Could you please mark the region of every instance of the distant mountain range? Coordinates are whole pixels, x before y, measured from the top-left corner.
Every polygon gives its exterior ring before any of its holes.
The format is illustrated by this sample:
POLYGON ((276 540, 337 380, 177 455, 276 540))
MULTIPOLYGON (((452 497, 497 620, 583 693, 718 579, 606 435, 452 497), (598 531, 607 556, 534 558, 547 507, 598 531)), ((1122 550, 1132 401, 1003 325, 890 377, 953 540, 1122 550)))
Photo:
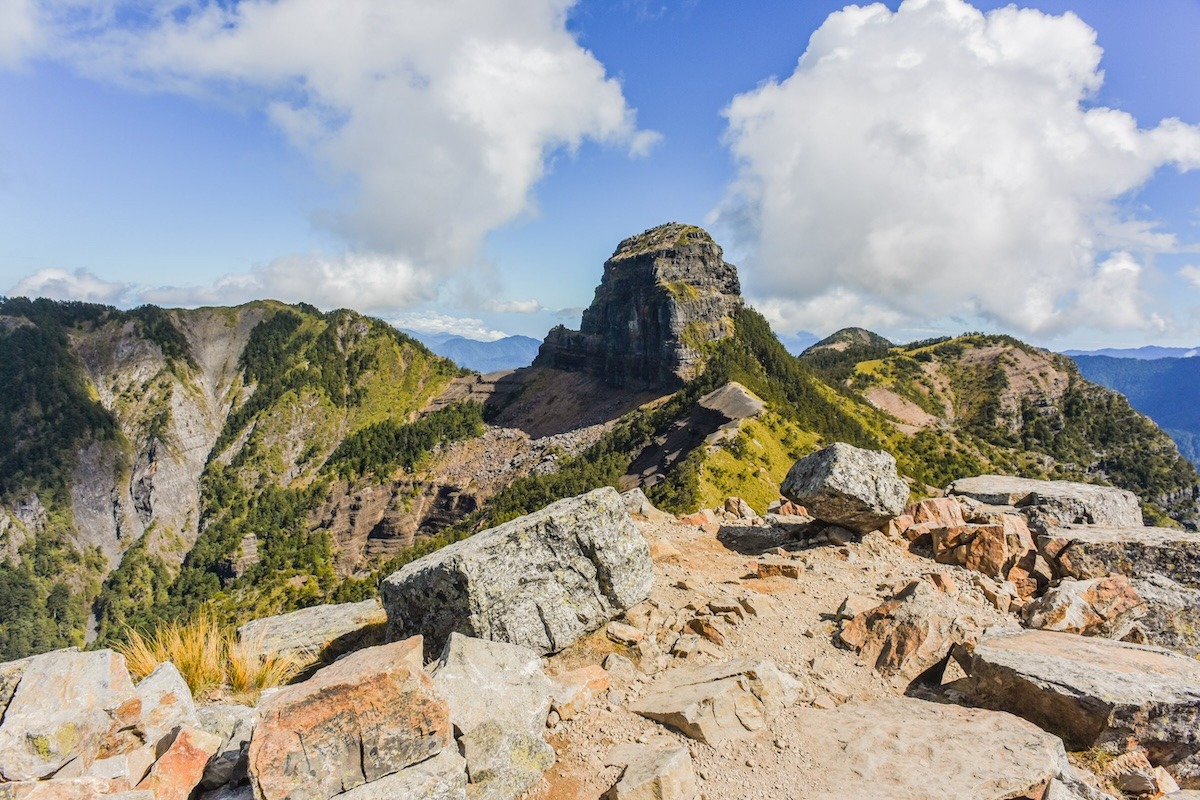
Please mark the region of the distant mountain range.
POLYGON ((1110 351, 1128 354, 1124 357, 1113 357, 1102 351, 1092 354, 1073 355, 1081 373, 1089 380, 1120 392, 1126 396, 1133 407, 1149 417, 1174 439, 1183 455, 1195 464, 1200 464, 1200 404, 1196 401, 1200 393, 1200 359, 1191 357, 1196 351, 1183 348, 1144 347, 1136 350, 1110 351), (1178 351, 1178 356, 1127 355, 1148 352, 1178 351))
POLYGON ((1150 345, 1137 348, 1106 348, 1088 351, 1080 350, 1071 350, 1063 351, 1063 354, 1071 357, 1082 356, 1105 356, 1115 358, 1146 360, 1169 358, 1188 358, 1200 355, 1200 347, 1191 348, 1177 347, 1163 347, 1150 345))
POLYGON ((515 335, 492 341, 476 340, 448 333, 432 334, 402 329, 402 332, 420 341, 436 354, 448 358, 463 367, 483 373, 515 369, 530 366, 537 353, 542 341, 525 336, 515 335))

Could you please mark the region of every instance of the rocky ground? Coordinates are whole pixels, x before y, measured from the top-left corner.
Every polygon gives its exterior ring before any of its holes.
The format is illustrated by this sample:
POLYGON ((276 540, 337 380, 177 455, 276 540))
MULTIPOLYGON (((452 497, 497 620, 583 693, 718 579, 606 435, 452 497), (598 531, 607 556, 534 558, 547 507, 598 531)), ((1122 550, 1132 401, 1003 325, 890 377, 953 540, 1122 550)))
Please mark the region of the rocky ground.
POLYGON ((905 495, 889 458, 842 445, 801 460, 783 483, 790 500, 762 519, 737 497, 681 520, 654 509, 636 489, 620 496, 610 487, 565 500, 416 560, 383 581, 381 601, 312 608, 257 622, 239 632, 270 650, 321 653, 327 666, 306 679, 265 694, 257 708, 218 704, 196 709, 177 671, 165 664, 134 688, 118 653, 60 651, 0 666, 0 798, 47 800, 108 795, 123 800, 333 800, 594 800, 886 799, 1091 800, 1196 796, 1200 781, 1200 675, 1194 619, 1200 572, 1200 534, 1139 526, 1132 495, 1104 487, 981 476, 950 487, 959 494, 902 506, 905 495), (388 644, 375 644, 386 622, 388 644))

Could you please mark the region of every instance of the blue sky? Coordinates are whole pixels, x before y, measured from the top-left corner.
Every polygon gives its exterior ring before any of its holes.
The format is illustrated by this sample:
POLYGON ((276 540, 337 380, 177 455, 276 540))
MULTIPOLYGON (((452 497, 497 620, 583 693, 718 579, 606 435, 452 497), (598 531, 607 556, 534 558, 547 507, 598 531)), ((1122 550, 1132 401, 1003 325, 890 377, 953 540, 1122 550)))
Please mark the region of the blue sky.
POLYGON ((540 337, 556 322, 575 325, 619 239, 661 222, 676 220, 706 225, 738 266, 747 297, 785 334, 862 324, 900 341, 966 330, 1004 331, 1052 348, 1200 343, 1200 47, 1200 3, 1195 0, 1039 2, 1019 5, 933 0, 859 7, 820 2, 455 0, 152 2, 148 0, 0 0, 0 265, 0 292, 134 304, 228 304, 268 296, 326 307, 349 306, 411 327, 487 338, 510 332, 540 337))

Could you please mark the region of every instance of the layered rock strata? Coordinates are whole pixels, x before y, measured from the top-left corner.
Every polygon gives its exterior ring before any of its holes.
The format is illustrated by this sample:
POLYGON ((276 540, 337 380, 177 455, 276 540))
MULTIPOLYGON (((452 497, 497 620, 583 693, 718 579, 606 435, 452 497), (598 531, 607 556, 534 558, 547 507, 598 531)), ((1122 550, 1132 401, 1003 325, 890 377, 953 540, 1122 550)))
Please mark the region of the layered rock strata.
POLYGON ((594 373, 611 385, 633 389, 674 388, 695 375, 700 364, 702 344, 729 336, 732 332, 732 315, 743 305, 736 268, 723 260, 721 249, 706 231, 694 226, 670 222, 622 241, 604 267, 603 277, 590 307, 584 311, 579 332, 560 326, 550 331, 533 366, 594 373))

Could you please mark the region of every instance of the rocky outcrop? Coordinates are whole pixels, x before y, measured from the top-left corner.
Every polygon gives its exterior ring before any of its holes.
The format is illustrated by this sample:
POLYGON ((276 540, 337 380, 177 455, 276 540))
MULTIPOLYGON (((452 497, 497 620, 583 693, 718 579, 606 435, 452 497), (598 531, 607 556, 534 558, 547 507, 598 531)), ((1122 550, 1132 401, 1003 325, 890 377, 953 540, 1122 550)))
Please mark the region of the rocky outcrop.
POLYGON ((317 672, 311 679, 268 695, 260 705, 261 718, 249 746, 249 766, 256 794, 266 800, 324 800, 435 756, 451 743, 450 707, 437 692, 430 677, 422 670, 422 642, 416 638, 359 651, 317 672))
POLYGON ((612 385, 630 388, 673 388, 697 374, 704 343, 727 337, 732 333, 732 316, 742 304, 736 268, 723 260, 721 248, 701 228, 670 222, 622 241, 604 267, 603 277, 590 307, 584 311, 580 331, 572 331, 560 326, 550 331, 533 365, 571 371, 588 371, 612 385))
POLYGON ((558 651, 647 597, 653 580, 652 564, 646 542, 635 527, 617 491, 606 487, 578 497, 559 501, 537 512, 477 534, 410 563, 383 581, 381 587, 390 640, 421 633, 433 653, 440 650, 452 632, 521 645, 541 654, 558 651))
POLYGON ((1200 654, 1200 534, 1188 530, 1148 527, 1129 527, 1107 528, 1070 526, 1052 530, 1038 538, 1039 548, 1061 577, 1085 581, 1117 574, 1129 579, 1133 590, 1145 600, 1144 615, 1136 624, 1146 642, 1193 655, 1200 654))
POLYGON ((1129 634, 1137 620, 1146 615, 1146 602, 1123 575, 1113 575, 1107 577, 1084 581, 1064 580, 1024 607, 1022 614, 1027 626, 1036 629, 1120 639, 1129 634))
POLYGON ((1018 507, 1037 511, 1047 527, 1074 524, 1084 524, 1107 527, 1141 526, 1142 516, 1137 497, 1131 492, 1111 487, 1064 481, 1048 481, 996 475, 982 475, 953 481, 947 489, 947 494, 965 496, 989 505, 1018 507))
POLYGON ((1098 638, 1031 630, 1013 634, 987 636, 975 647, 968 671, 971 677, 966 689, 975 703, 1016 714, 1061 737, 1070 750, 1084 750, 1097 745, 1111 744, 1121 752, 1131 740, 1146 750, 1152 763, 1169 767, 1183 785, 1200 785, 1200 741, 1195 734, 1200 720, 1200 663, 1170 651, 1098 638))
POLYGON ((817 519, 863 533, 880 528, 903 511, 909 492, 907 484, 897 475, 895 458, 886 452, 864 450, 839 441, 798 461, 790 470, 781 487, 783 496, 804 507, 817 519))
POLYGON ((552 683, 544 674, 538 653, 516 645, 473 638, 454 633, 450 637, 439 659, 432 668, 435 687, 449 703, 451 723, 463 734, 467 734, 486 721, 497 721, 505 728, 540 735, 551 707, 552 683))
POLYGON ((955 645, 971 645, 979 639, 991 618, 960 605, 948 593, 937 588, 934 581, 923 579, 909 584, 890 600, 856 614, 845 622, 838 635, 841 643, 859 654, 861 658, 883 675, 904 685, 914 680, 934 667, 945 662, 955 645))

